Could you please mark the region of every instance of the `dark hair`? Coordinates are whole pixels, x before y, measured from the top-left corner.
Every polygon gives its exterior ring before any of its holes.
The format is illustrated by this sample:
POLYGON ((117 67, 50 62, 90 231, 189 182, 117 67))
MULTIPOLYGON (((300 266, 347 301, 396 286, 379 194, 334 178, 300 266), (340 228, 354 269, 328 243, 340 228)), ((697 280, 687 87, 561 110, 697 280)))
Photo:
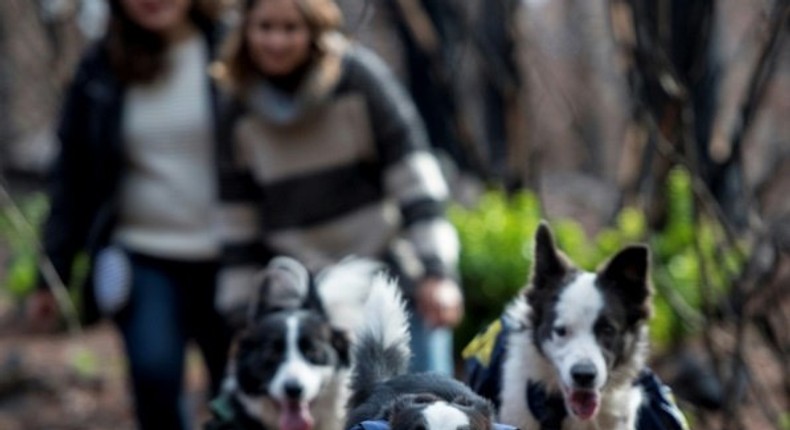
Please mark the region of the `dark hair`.
MULTIPOLYGON (((245 0, 243 7, 243 19, 229 38, 224 50, 223 62, 227 72, 227 77, 232 87, 239 89, 249 84, 258 73, 257 68, 252 61, 245 35, 249 12, 260 2, 269 0, 245 0)), ((293 0, 304 18, 310 32, 311 44, 314 58, 325 54, 325 48, 318 42, 323 36, 339 29, 342 23, 342 15, 334 0, 293 0)))
MULTIPOLYGON (((119 80, 124 83, 143 83, 152 81, 161 75, 165 70, 166 65, 164 57, 166 48, 166 42, 162 36, 151 32, 138 25, 128 16, 120 0, 109 0, 110 16, 104 47, 108 54, 111 69, 119 80)), ((212 0, 192 0, 188 13, 189 19, 203 32, 211 31, 219 13, 219 6, 212 0)))

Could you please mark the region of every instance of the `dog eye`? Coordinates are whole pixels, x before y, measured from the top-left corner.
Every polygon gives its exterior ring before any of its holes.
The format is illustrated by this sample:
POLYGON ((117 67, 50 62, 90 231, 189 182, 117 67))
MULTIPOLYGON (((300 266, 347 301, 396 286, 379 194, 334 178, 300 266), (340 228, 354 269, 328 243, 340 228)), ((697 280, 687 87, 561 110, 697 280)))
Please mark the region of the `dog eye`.
POLYGON ((298 345, 299 350, 306 360, 314 364, 325 364, 329 361, 327 349, 323 344, 309 339, 305 338, 299 340, 298 345))
POLYGON ((433 402, 437 399, 432 396, 426 395, 416 395, 413 399, 413 403, 419 405, 425 405, 433 403, 433 402))
POLYGON ((279 357, 284 353, 285 349, 285 342, 282 340, 274 340, 268 343, 268 344, 262 351, 266 356, 271 357, 279 357))
POLYGON ((466 397, 461 396, 456 398, 453 401, 454 404, 465 407, 472 407, 472 400, 466 397))
POLYGON ((611 323, 605 322, 601 322, 600 324, 599 322, 597 329, 600 335, 605 336, 611 336, 615 334, 616 333, 616 329, 611 323))
POLYGON ((556 336, 561 337, 565 337, 568 333, 568 329, 564 326, 557 326, 555 327, 554 328, 554 332, 556 336))
POLYGON ((319 350, 316 344, 309 339, 305 338, 301 338, 298 343, 298 347, 301 352, 306 355, 316 355, 319 350))

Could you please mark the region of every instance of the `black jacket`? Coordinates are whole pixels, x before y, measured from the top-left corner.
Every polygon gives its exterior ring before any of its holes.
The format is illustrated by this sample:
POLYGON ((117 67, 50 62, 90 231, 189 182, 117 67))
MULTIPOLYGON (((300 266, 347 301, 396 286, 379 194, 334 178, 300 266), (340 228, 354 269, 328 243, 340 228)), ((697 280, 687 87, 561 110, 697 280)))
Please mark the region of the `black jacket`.
MULTIPOLYGON (((75 256, 85 251, 89 259, 89 273, 82 287, 82 315, 85 323, 94 322, 99 316, 93 296, 91 263, 93 256, 107 244, 115 226, 118 204, 117 191, 126 166, 121 131, 122 114, 124 109, 125 87, 113 74, 104 44, 100 42, 88 49, 79 65, 74 78, 66 93, 57 133, 60 144, 60 151, 51 169, 49 180, 50 213, 43 229, 44 251, 65 283, 70 283, 75 256)), ((210 91, 215 122, 219 123, 219 93, 207 73, 206 90, 210 91)), ((212 28, 205 31, 211 58, 214 58, 219 32, 212 28)), ((214 141, 220 142, 219 127, 213 127, 218 131, 214 141)), ((38 284, 44 287, 43 277, 38 284)))

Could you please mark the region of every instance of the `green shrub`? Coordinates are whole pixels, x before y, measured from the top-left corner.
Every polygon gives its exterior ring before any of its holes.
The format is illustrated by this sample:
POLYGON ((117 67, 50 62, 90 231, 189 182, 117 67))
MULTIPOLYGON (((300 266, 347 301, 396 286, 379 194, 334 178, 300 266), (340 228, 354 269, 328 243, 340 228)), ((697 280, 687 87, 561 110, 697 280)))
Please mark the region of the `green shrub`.
MULTIPOLYGON (((581 268, 592 271, 623 246, 637 242, 647 242, 652 250, 652 272, 656 293, 651 333, 656 348, 660 349, 693 332, 694 327, 681 320, 662 292, 670 292, 696 314, 702 307, 702 270, 704 266, 713 292, 722 294, 741 264, 737 251, 724 249, 717 240, 723 235, 717 223, 705 217, 695 217, 690 177, 686 171, 679 169, 671 173, 667 186, 669 195, 668 224, 662 232, 649 232, 644 214, 636 208, 625 208, 617 215, 615 225, 602 229, 593 239, 587 236, 579 223, 566 219, 549 220, 559 247, 581 268), (697 247, 703 260, 701 265, 697 247)), ((458 230, 462 246, 459 265, 466 296, 467 316, 456 332, 456 346, 460 349, 480 330, 500 315, 504 307, 526 283, 532 260, 532 239, 542 216, 539 201, 533 194, 525 191, 508 198, 502 192, 492 191, 485 194, 475 207, 452 206, 449 212, 450 218, 458 230)))
POLYGON ((526 193, 520 194, 509 200, 502 193, 490 192, 483 196, 475 208, 467 209, 457 206, 450 207, 449 216, 457 227, 462 245, 459 266, 466 297, 466 318, 458 329, 456 345, 460 348, 479 330, 499 316, 505 303, 512 299, 521 286, 526 283, 532 251, 528 238, 532 237, 541 218, 539 204, 534 195, 526 193))
POLYGON ((9 251, 9 258, 5 268, 5 279, 0 279, 0 287, 12 296, 18 299, 26 295, 34 288, 38 272, 37 264, 38 254, 37 244, 39 239, 38 229, 48 210, 48 200, 44 194, 37 193, 26 197, 20 201, 18 208, 22 216, 32 229, 28 229, 26 225, 21 225, 15 208, 9 207, 0 208, 0 246, 6 247, 9 251))
MULTIPOLYGON (((45 193, 33 193, 20 199, 17 209, 10 207, 0 208, 0 246, 4 246, 10 251, 8 260, 5 265, 5 277, 0 270, 0 289, 19 302, 37 287, 39 272, 38 262, 40 257, 39 250, 41 227, 49 209, 49 201, 45 193), (19 211, 24 220, 19 220, 19 211), (24 223, 29 225, 20 225, 20 221, 24 223)), ((74 288, 69 288, 69 293, 72 303, 77 306, 76 311, 80 312, 79 306, 82 302, 80 298, 82 291, 81 287, 88 272, 88 258, 84 252, 77 255, 73 264, 71 279, 63 281, 74 288)))

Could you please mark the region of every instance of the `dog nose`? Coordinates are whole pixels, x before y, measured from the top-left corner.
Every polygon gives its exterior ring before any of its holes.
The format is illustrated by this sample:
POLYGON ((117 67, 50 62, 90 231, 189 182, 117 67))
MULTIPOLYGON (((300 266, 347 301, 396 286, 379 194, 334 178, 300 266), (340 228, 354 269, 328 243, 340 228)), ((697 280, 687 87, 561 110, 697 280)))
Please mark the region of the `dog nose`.
POLYGON ((572 366, 571 373, 572 378, 575 384, 580 387, 590 387, 592 386, 597 374, 596 368, 592 362, 583 362, 582 363, 578 363, 572 366))
POLYGON ((287 397, 291 399, 300 399, 303 389, 302 385, 298 381, 290 380, 285 382, 284 386, 284 390, 287 397))

